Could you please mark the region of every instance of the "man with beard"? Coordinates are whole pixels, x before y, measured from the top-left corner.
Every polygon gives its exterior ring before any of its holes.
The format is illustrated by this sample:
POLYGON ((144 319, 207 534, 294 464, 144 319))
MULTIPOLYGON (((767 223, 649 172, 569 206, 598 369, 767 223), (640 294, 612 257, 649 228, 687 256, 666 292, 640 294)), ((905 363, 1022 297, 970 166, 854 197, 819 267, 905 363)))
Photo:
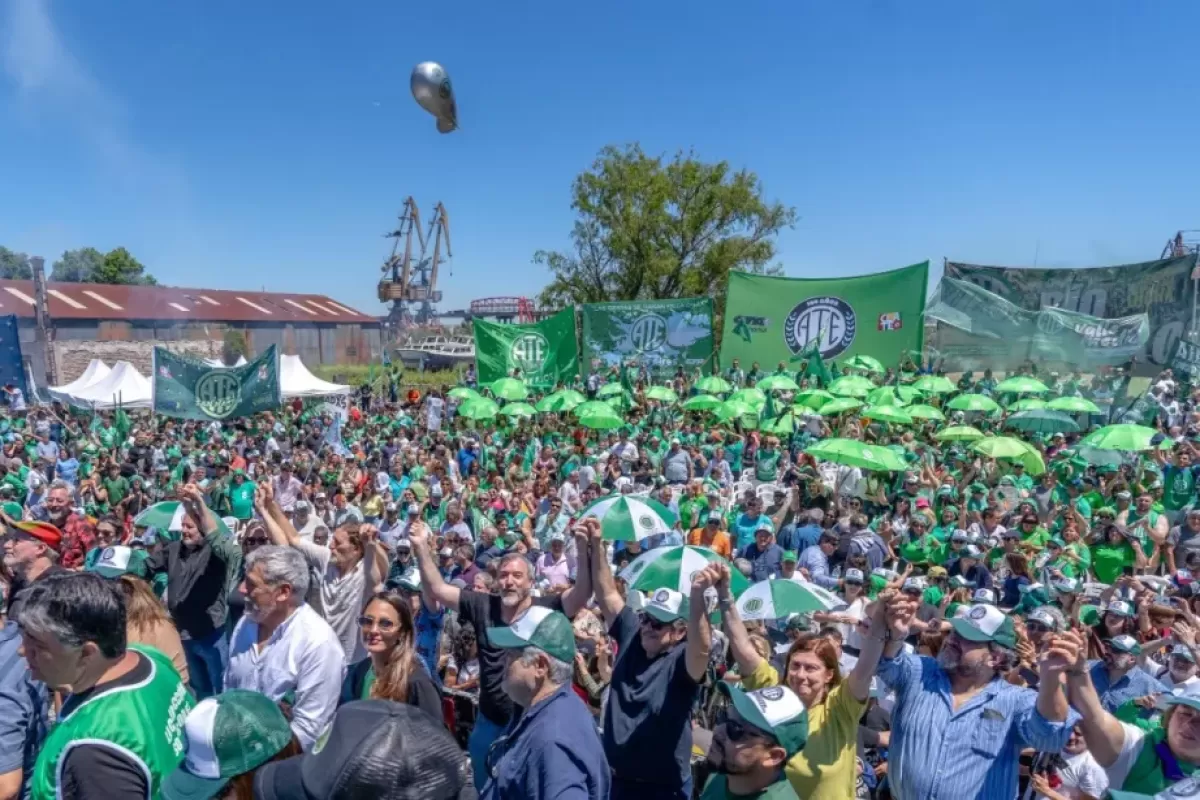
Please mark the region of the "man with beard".
POLYGON ((699 800, 725 800, 729 798, 754 798, 758 800, 796 800, 796 795, 783 770, 788 760, 803 749, 808 737, 808 714, 804 704, 789 687, 775 686, 747 692, 722 681, 717 684, 717 689, 731 700, 726 720, 715 728, 707 757, 708 765, 715 773, 705 785, 699 800))
MULTIPOLYGON (((1008 683, 1003 676, 1014 664, 1017 639, 1012 619, 993 605, 971 605, 951 621, 952 628, 935 660, 903 652, 903 640, 908 637, 903 615, 893 623, 877 676, 896 696, 889 753, 889 776, 894 796, 912 800, 948 797, 1009 799, 1017 797, 1020 752, 1024 747, 1054 753, 1064 746, 1079 715, 1069 708, 1062 686, 1065 671, 1074 665, 1074 655, 1060 646, 1061 635, 1053 636, 1039 663, 1039 689, 1035 691, 1008 683)), ((888 603, 907 604, 915 606, 917 600, 901 595, 888 603)))
POLYGON ((591 593, 591 585, 588 546, 589 536, 594 536, 598 547, 600 532, 598 520, 588 520, 575 532, 579 543, 578 582, 563 593, 533 597, 534 567, 522 554, 512 553, 500 557, 497 578, 498 594, 487 594, 450 585, 442 578, 433 551, 432 535, 427 525, 419 521, 410 527, 409 536, 419 569, 426 605, 431 608, 442 606, 457 612, 461 624, 473 626, 476 634, 480 672, 479 714, 468 744, 477 789, 482 788, 488 778, 487 751, 511 721, 514 711, 512 699, 504 692, 503 684, 508 665, 505 649, 491 644, 487 629, 510 625, 532 607, 542 607, 561 612, 571 619, 585 605, 591 593))
POLYGON ((1090 664, 1091 681, 1106 711, 1113 713, 1128 701, 1168 691, 1167 687, 1137 664, 1142 652, 1141 646, 1134 637, 1123 634, 1111 638, 1104 643, 1102 657, 1090 664))
POLYGON ((183 510, 180 539, 170 542, 158 553, 149 557, 145 563, 147 579, 152 581, 155 575, 165 573, 167 577, 167 606, 180 635, 188 665, 191 686, 200 700, 223 691, 223 677, 228 661, 228 646, 224 634, 229 584, 240 568, 242 553, 234 539, 223 535, 211 510, 204 504, 202 491, 194 484, 187 484, 179 490, 183 510))
POLYGON ((55 479, 50 485, 41 507, 43 511, 37 516, 58 528, 62 535, 59 562, 66 569, 82 568, 87 551, 94 546, 96 537, 94 526, 84 516, 73 511, 71 507, 71 486, 64 481, 55 479))
POLYGON ((28 522, 16 521, 4 514, 4 520, 8 526, 8 535, 4 537, 3 556, 4 566, 12 577, 8 590, 5 613, 11 619, 15 619, 19 612, 19 594, 37 580, 68 571, 58 566, 62 536, 59 530, 49 523, 32 521, 28 522))
POLYGON ((245 612, 232 633, 226 688, 255 691, 287 704, 292 730, 303 749, 310 752, 334 717, 345 673, 345 655, 336 633, 324 619, 304 601, 309 587, 309 569, 304 557, 298 550, 273 544, 256 548, 247 558, 247 567, 241 587, 245 595, 245 612))

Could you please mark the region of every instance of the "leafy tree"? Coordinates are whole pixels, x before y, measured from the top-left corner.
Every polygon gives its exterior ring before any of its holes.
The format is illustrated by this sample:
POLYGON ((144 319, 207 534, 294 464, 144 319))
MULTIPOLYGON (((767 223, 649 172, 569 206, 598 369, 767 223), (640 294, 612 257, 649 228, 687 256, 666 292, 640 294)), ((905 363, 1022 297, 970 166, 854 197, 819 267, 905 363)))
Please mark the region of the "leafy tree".
POLYGON ((781 268, 770 263, 775 256, 774 237, 796 221, 795 209, 764 200, 758 176, 746 170, 733 171, 727 162, 706 163, 680 151, 670 162, 647 156, 637 144, 619 148, 611 146, 602 149, 593 165, 574 180, 572 207, 577 212, 571 252, 536 251, 533 262, 546 266, 554 276, 539 298, 544 308, 582 303, 705 296, 713 296, 718 317, 723 313, 728 273, 733 269, 763 274, 781 274, 781 268))
POLYGON ((106 284, 135 285, 157 285, 157 281, 151 276, 145 273, 145 267, 123 247, 119 247, 105 254, 102 260, 93 271, 90 282, 106 284))
POLYGON ((234 366, 240 357, 248 357, 248 343, 244 332, 227 327, 223 335, 223 342, 222 359, 227 366, 234 366))
POLYGON ((87 283, 96 282, 95 275, 102 266, 105 256, 95 248, 87 247, 73 250, 65 251, 60 259, 53 264, 50 276, 50 281, 87 283))
POLYGON ((27 254, 13 251, 0 245, 0 278, 7 279, 23 279, 28 280, 32 279, 32 268, 27 254))

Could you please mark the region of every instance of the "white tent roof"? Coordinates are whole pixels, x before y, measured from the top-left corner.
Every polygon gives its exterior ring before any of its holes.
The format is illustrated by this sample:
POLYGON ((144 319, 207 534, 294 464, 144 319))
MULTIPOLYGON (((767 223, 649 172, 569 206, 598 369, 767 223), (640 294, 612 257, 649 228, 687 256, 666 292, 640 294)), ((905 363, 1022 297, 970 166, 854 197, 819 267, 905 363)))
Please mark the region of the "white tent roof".
POLYGON ((69 401, 74 405, 104 409, 114 408, 119 405, 126 408, 150 408, 152 398, 152 390, 150 381, 144 377, 128 362, 120 361, 103 379, 72 394, 69 401))
POLYGON ((99 359, 92 359, 87 366, 83 374, 73 381, 61 386, 48 388, 53 399, 68 403, 71 396, 104 379, 111 372, 110 368, 99 359))
MULTIPOLYGON (((220 358, 215 358, 213 359, 204 359, 204 361, 208 366, 224 368, 228 366, 220 358)), ((238 367, 244 366, 248 363, 244 356, 240 356, 233 366, 238 367)))
POLYGON ((325 381, 312 374, 297 355, 280 355, 280 381, 283 398, 308 397, 349 393, 353 387, 325 381))

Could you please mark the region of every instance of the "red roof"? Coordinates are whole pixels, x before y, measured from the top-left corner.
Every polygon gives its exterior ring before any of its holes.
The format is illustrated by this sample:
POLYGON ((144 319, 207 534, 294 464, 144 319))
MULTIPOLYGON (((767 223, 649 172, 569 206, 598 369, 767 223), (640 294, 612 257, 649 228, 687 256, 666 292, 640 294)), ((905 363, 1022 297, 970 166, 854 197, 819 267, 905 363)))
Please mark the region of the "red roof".
MULTIPOLYGON (((51 319, 155 320, 217 322, 319 323, 328 324, 377 323, 378 319, 322 295, 198 289, 158 286, 140 286, 47 282, 47 301, 51 319)), ((34 317, 34 282, 26 280, 0 280, 0 315, 15 314, 19 317, 34 317)))

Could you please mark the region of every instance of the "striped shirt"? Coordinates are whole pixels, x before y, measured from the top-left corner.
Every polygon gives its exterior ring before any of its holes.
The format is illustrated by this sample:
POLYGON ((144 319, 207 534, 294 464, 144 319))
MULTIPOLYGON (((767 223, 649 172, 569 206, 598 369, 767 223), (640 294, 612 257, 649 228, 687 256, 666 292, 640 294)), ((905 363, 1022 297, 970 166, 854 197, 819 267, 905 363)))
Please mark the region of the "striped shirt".
POLYGON ((1110 713, 1115 713, 1117 709, 1129 701, 1150 695, 1169 692, 1165 685, 1140 667, 1135 666, 1114 682, 1110 683, 1107 666, 1103 660, 1091 661, 1089 667, 1090 677, 1104 709, 1110 713))
POLYGON ((26 661, 18 652, 22 640, 16 622, 9 621, 0 631, 0 774, 20 770, 24 770, 24 782, 17 798, 29 797, 29 782, 38 752, 49 727, 47 691, 45 685, 32 679, 26 661))
POLYGON ((1018 793, 1018 757, 1023 747, 1054 753, 1063 748, 1079 715, 1071 709, 1065 722, 1048 722, 1036 709, 1037 692, 1014 686, 998 677, 959 708, 954 711, 950 680, 934 659, 901 653, 897 658, 881 660, 877 677, 897 693, 892 719, 892 738, 889 753, 889 771, 893 796, 899 800, 1012 800, 1018 793))

